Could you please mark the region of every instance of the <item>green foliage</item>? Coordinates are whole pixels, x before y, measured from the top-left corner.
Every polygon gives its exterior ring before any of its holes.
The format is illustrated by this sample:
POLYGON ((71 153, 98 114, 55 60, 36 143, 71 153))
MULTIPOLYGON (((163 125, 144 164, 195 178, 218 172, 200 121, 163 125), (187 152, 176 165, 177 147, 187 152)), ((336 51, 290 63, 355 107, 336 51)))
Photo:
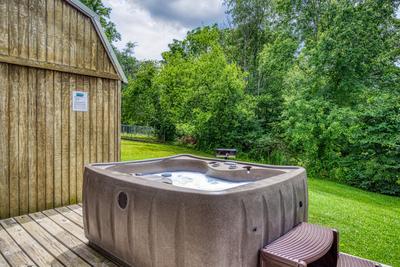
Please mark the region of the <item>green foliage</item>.
POLYGON ((259 89, 257 100, 257 114, 263 128, 268 128, 270 132, 277 128, 274 124, 280 120, 284 101, 283 97, 286 80, 286 77, 289 70, 293 65, 295 61, 295 53, 299 45, 297 41, 291 36, 283 32, 278 32, 274 38, 274 40, 266 44, 259 56, 260 60, 258 72, 263 81, 264 86, 259 89))
POLYGON ((129 49, 119 53, 124 66, 132 73, 129 85, 124 89, 123 112, 123 122, 155 126, 159 139, 164 141, 179 140, 195 145, 199 149, 210 150, 219 146, 236 147, 248 158, 270 163, 304 165, 312 176, 337 180, 365 189, 387 194, 400 195, 400 105, 400 22, 395 13, 399 6, 399 0, 365 1, 347 0, 329 1, 249 0, 225 0, 234 27, 220 30, 216 25, 191 30, 183 41, 174 40, 162 55, 163 59, 160 64, 135 62, 129 49))
POLYGON ((304 165, 312 175, 339 180, 366 189, 389 194, 399 194, 399 154, 398 119, 400 111, 398 107, 399 81, 399 67, 394 64, 399 57, 399 21, 394 15, 399 1, 290 1, 282 0, 261 2, 232 0, 228 1, 234 21, 237 25, 235 32, 243 36, 237 40, 237 47, 241 47, 245 39, 251 50, 259 50, 260 43, 254 44, 252 38, 258 34, 249 35, 243 28, 253 31, 258 27, 264 27, 268 37, 261 52, 257 56, 259 61, 257 68, 261 86, 253 90, 257 95, 256 113, 263 132, 261 137, 252 142, 252 148, 249 152, 250 157, 279 163, 283 160, 296 164, 304 165), (245 14, 253 13, 261 5, 268 9, 268 15, 262 20, 246 19, 245 14))
POLYGON ((228 13, 230 14, 234 28, 224 34, 225 42, 228 46, 229 53, 233 60, 246 71, 248 72, 248 81, 246 89, 253 94, 258 94, 260 90, 264 85, 262 77, 258 71, 259 61, 260 63, 259 56, 264 44, 270 41, 271 35, 271 27, 274 23, 273 13, 271 12, 273 8, 273 1, 269 0, 225 0, 224 2, 228 9, 228 13))
POLYGON ((235 65, 228 62, 219 44, 219 32, 217 28, 206 27, 188 33, 188 37, 182 42, 175 41, 170 51, 163 54, 165 63, 162 67, 159 75, 156 80, 156 86, 160 93, 160 118, 165 119, 164 124, 169 126, 174 125, 175 135, 179 137, 190 137, 195 140, 197 146, 206 149, 213 148, 217 146, 240 146, 243 142, 243 137, 248 131, 249 125, 254 115, 248 108, 244 92, 245 82, 244 83, 245 74, 235 65))
POLYGON ((396 195, 400 195, 400 95, 394 91, 390 93, 383 93, 370 97, 366 106, 362 107, 359 113, 359 129, 350 136, 349 155, 343 159, 349 164, 345 175, 346 179, 345 182, 370 190, 374 190, 379 189, 379 192, 396 195))
POLYGON ((155 112, 155 98, 157 98, 156 92, 153 89, 153 79, 157 73, 156 63, 152 61, 144 61, 136 65, 137 70, 129 75, 129 83, 123 88, 122 95, 122 123, 126 124, 149 125, 155 112))
POLYGON ((136 45, 136 44, 132 42, 128 42, 125 48, 120 51, 116 49, 115 48, 116 55, 121 66, 125 74, 128 78, 135 78, 135 74, 138 70, 139 64, 138 60, 134 57, 134 49, 136 45))
MULTIPOLYGON (((398 25, 393 15, 393 4, 389 1, 379 4, 375 1, 366 1, 358 4, 345 1, 323 3, 318 16, 318 25, 308 30, 303 30, 303 38, 306 43, 299 56, 297 64, 287 73, 286 86, 285 106, 281 123, 293 161, 305 165, 312 174, 342 181, 369 190, 390 194, 400 194, 400 187, 398 183, 399 150, 398 118, 399 70, 394 63, 397 45, 394 41, 398 35, 398 25)), ((306 15, 309 7, 303 7, 306 15)), ((298 32, 304 26, 300 22, 298 32)), ((314 13, 308 19, 314 19, 314 13)))

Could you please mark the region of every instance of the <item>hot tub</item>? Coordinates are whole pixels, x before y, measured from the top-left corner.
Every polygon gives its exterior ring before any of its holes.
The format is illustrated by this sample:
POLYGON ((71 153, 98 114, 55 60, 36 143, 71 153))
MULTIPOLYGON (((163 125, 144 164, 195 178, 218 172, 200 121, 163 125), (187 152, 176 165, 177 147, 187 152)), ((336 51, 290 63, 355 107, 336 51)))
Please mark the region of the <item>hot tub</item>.
POLYGON ((308 204, 306 174, 304 168, 252 164, 196 157, 189 155, 179 155, 171 157, 139 161, 88 165, 85 169, 83 192, 83 203, 85 234, 90 244, 116 258, 121 262, 132 266, 143 267, 175 266, 179 267, 196 266, 222 267, 247 266, 258 266, 258 258, 259 249, 281 236, 301 222, 306 221, 308 204))

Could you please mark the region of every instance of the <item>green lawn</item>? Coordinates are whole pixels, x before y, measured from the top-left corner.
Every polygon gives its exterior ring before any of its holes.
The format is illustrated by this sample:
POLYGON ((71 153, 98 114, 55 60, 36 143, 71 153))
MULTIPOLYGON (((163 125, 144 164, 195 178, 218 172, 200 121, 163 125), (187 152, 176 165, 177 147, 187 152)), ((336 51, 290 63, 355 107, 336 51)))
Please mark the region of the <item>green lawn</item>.
POLYGON ((179 154, 195 154, 201 156, 205 156, 207 157, 211 155, 195 150, 184 147, 154 143, 142 142, 131 141, 125 140, 121 140, 121 157, 123 161, 144 159, 151 158, 164 157, 179 154))
MULTIPOLYGON (((358 256, 375 260, 387 264, 400 267, 400 198, 387 196, 364 191, 344 185, 328 181, 316 179, 309 179, 309 222, 326 225, 338 229, 340 234, 340 247, 341 251, 358 256)), ((145 143, 128 141, 122 140, 122 160, 133 160, 168 156, 178 154, 194 154, 202 156, 211 156, 208 154, 184 147, 170 145, 145 143)))

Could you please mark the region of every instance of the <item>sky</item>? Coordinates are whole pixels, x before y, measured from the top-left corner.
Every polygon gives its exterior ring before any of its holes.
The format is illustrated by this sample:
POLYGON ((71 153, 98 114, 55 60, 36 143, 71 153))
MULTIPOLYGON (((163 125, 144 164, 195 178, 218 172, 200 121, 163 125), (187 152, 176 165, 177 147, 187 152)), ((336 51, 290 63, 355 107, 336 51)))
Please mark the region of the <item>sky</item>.
MULTIPOLYGON (((223 0, 102 0, 105 5, 112 8, 111 15, 111 19, 116 25, 117 29, 121 34, 122 40, 114 45, 121 49, 125 47, 127 41, 136 42, 135 55, 139 60, 157 60, 161 59, 161 52, 168 50, 168 44, 175 39, 182 40, 188 31, 197 27, 217 23, 221 26, 227 25, 227 17, 223 0)), ((397 17, 400 17, 400 10, 397 10, 397 17)))
POLYGON ((137 46, 135 49, 135 56, 140 60, 150 59, 155 60, 161 59, 161 52, 168 50, 168 44, 175 39, 182 40, 188 31, 199 26, 211 25, 215 23, 222 25, 227 23, 223 0, 120 0, 103 0, 104 5, 112 8, 111 15, 111 19, 116 25, 117 29, 121 34, 123 40, 114 44, 119 48, 123 48, 128 41, 135 42, 137 46))

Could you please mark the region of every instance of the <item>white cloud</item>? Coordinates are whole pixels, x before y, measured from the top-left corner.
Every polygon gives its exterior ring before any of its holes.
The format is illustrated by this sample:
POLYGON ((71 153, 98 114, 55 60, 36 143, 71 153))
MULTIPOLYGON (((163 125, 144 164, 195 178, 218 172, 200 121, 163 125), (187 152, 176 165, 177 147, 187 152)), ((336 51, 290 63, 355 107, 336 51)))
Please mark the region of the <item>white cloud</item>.
POLYGON ((206 0, 203 2, 196 2, 189 0, 172 0, 168 1, 158 0, 103 0, 105 5, 112 8, 111 15, 111 19, 116 25, 118 30, 122 36, 122 40, 115 44, 118 48, 123 48, 128 41, 136 42, 135 55, 139 60, 148 59, 161 59, 161 52, 168 50, 168 45, 174 39, 183 39, 188 31, 197 26, 206 25, 222 21, 224 17, 224 12, 222 4, 222 0, 206 0))

